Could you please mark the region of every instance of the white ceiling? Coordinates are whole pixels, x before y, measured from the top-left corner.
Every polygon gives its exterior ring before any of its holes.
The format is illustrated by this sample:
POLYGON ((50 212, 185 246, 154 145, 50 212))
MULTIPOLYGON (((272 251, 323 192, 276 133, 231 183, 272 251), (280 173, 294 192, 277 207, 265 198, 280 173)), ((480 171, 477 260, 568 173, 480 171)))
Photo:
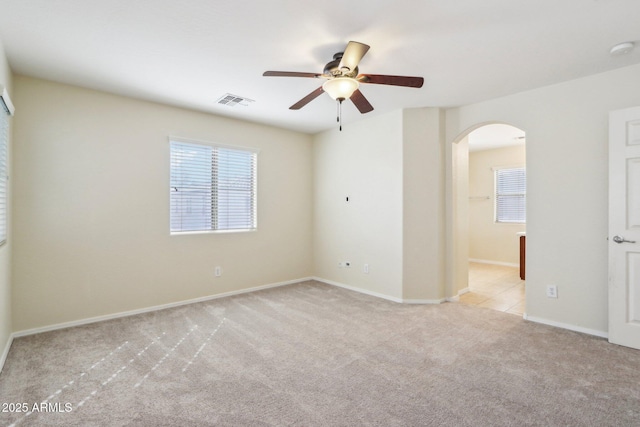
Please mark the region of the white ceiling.
MULTIPOLYGON (((630 55, 611 57, 608 50, 615 44, 627 41, 640 42, 640 0, 398 0, 388 1, 246 0, 241 1, 199 0, 0 0, 0 36, 13 71, 22 74, 311 133, 336 126, 334 101, 324 94, 297 112, 287 108, 318 87, 323 80, 261 76, 265 70, 319 72, 352 39, 372 46, 359 65, 361 73, 423 76, 426 84, 420 89, 363 84, 362 91, 375 108, 367 117, 402 108, 430 106, 449 107, 477 102, 633 64, 640 63, 640 45, 630 55), (227 92, 255 100, 247 106, 225 107, 215 101, 227 92)), ((344 125, 362 117, 351 103, 343 108, 344 125)))

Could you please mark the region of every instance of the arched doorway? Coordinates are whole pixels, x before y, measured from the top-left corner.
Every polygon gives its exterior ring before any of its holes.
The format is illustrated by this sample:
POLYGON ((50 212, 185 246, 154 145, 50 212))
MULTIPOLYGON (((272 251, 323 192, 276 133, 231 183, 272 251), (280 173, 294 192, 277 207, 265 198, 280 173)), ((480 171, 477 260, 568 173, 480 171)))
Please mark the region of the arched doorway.
POLYGON ((526 234, 526 171, 525 134, 523 130, 504 123, 485 123, 470 129, 453 142, 451 162, 451 208, 450 212, 452 247, 452 300, 467 304, 501 311, 521 316, 525 313, 524 294, 524 282, 520 276, 520 235, 526 234))

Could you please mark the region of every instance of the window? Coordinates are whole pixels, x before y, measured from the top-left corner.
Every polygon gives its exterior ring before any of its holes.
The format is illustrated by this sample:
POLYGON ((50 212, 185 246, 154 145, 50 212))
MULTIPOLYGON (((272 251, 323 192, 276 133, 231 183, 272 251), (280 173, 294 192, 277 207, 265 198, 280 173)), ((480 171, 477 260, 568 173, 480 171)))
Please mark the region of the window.
POLYGON ((210 144, 197 143, 175 139, 170 141, 170 231, 175 232, 233 230, 252 230, 256 228, 256 201, 257 151, 210 144))
POLYGON ((501 168, 495 170, 495 221, 499 223, 526 223, 526 170, 523 166, 518 168, 501 168))
POLYGON ((13 114, 13 106, 5 89, 0 85, 0 245, 5 243, 7 239, 7 222, 8 200, 8 184, 7 180, 8 166, 8 117, 13 114))

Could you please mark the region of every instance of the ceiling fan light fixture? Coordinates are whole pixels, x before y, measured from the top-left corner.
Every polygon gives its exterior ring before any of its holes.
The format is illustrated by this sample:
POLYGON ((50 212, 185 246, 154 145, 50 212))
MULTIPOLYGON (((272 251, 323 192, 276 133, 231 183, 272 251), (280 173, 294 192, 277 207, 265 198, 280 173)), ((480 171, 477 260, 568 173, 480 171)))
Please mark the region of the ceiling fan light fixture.
POLYGON ((343 52, 335 53, 333 60, 326 64, 322 74, 303 72, 279 71, 264 71, 263 76, 297 77, 310 78, 322 78, 327 79, 325 83, 291 106, 289 110, 299 110, 325 92, 333 99, 338 101, 339 117, 342 102, 348 99, 352 102, 359 112, 363 114, 373 111, 373 107, 359 89, 360 83, 367 84, 386 85, 419 88, 423 86, 424 78, 407 76, 368 74, 359 74, 359 64, 369 49, 368 45, 358 42, 350 41, 343 52))
POLYGON ((329 94, 329 96, 335 100, 345 100, 350 98, 354 92, 358 89, 359 85, 358 81, 352 78, 346 77, 337 77, 327 81, 323 84, 322 89, 329 94))

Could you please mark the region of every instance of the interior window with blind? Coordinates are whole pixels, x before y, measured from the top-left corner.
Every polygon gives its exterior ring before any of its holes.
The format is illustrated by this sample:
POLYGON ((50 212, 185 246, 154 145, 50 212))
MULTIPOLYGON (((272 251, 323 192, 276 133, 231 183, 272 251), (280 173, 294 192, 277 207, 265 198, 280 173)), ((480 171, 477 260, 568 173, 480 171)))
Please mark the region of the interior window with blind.
POLYGON ((175 140, 170 140, 170 229, 172 233, 207 231, 255 230, 257 221, 256 214, 257 152, 253 150, 175 140))
POLYGON ((503 168, 495 170, 495 221, 499 223, 526 223, 526 170, 523 166, 518 168, 503 168))

